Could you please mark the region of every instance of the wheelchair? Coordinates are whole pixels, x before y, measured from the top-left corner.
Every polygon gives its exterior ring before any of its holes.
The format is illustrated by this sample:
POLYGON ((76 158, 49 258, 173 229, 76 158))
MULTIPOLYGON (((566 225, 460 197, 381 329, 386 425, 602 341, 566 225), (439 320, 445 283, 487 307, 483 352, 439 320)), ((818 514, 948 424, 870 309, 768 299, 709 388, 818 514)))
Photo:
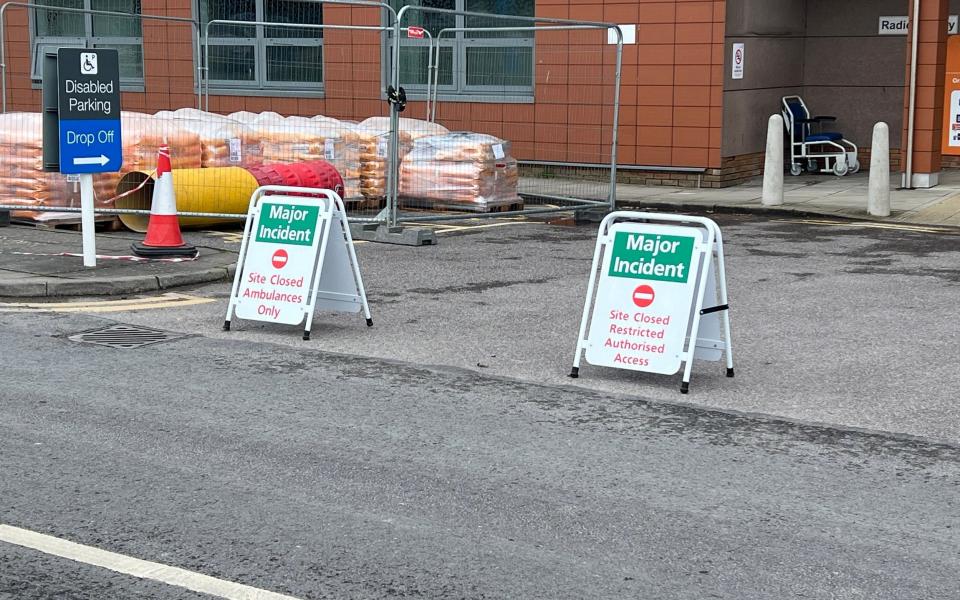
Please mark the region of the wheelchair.
POLYGON ((805 170, 812 173, 832 173, 839 176, 859 172, 858 148, 854 143, 844 138, 842 133, 822 131, 823 123, 837 121, 835 116, 812 116, 801 96, 784 96, 782 100, 782 115, 789 140, 790 154, 790 174, 797 177, 805 170), (812 132, 812 125, 817 125, 818 132, 812 132))

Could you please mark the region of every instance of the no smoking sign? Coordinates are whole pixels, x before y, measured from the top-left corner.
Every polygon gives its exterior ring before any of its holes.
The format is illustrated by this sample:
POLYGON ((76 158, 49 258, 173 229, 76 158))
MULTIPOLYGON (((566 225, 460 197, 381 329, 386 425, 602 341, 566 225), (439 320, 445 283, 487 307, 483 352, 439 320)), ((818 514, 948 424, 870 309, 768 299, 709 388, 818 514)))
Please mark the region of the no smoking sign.
POLYGON ((732 67, 732 79, 736 80, 743 79, 744 75, 745 49, 744 43, 733 43, 733 54, 732 56, 733 60, 731 67, 732 67))

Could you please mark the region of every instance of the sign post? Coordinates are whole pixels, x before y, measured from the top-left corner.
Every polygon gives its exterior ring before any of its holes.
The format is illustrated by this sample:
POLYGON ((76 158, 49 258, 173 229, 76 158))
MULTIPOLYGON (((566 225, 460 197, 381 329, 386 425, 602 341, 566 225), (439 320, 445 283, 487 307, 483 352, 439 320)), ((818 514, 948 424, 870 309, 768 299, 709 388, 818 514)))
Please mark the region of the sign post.
POLYGON ((726 354, 728 378, 734 375, 721 234, 716 222, 701 217, 620 211, 609 214, 600 225, 571 376, 578 377, 582 352, 590 364, 660 374, 675 374, 684 366, 681 393, 688 393, 693 359, 718 360, 726 354))
POLYGON ((93 174, 118 171, 122 164, 122 149, 120 108, 119 59, 117 49, 104 49, 60 48, 57 54, 57 83, 59 130, 59 159, 60 173, 80 175, 81 217, 84 267, 96 267, 93 174))
POLYGON ((327 190, 278 186, 264 186, 256 190, 251 199, 235 277, 223 329, 229 331, 234 313, 243 319, 292 325, 304 323, 303 340, 309 340, 315 308, 347 312, 363 312, 368 326, 373 325, 342 199, 335 192, 327 190))

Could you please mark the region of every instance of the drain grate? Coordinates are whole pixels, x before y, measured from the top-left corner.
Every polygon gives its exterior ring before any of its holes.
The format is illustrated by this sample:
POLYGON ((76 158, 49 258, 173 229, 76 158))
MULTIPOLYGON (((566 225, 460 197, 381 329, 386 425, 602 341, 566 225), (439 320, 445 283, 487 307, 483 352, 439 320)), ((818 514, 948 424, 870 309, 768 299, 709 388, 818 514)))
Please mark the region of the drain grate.
POLYGON ((172 340, 184 337, 183 335, 165 331, 139 326, 119 324, 104 328, 73 335, 68 338, 73 341, 123 349, 133 349, 160 342, 172 340))

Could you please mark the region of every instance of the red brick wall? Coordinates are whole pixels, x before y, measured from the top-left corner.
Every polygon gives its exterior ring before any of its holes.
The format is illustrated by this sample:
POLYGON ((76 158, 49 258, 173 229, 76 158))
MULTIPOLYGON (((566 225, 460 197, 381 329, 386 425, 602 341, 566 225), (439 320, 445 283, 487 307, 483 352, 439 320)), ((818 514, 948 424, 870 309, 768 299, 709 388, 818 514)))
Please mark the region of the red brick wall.
MULTIPOLYGON (((637 24, 637 45, 624 45, 618 154, 620 164, 720 168, 725 0, 677 0, 658 2, 538 0, 537 16, 637 24)), ((518 104, 441 102, 437 120, 453 130, 475 130, 510 139, 519 158, 579 162, 607 162, 611 138, 614 59, 613 47, 605 44, 605 31, 543 32, 536 35, 535 102, 518 104)), ((271 96, 210 96, 210 109, 219 112, 272 110, 284 114, 325 114, 333 117, 358 119, 387 113, 387 105, 381 98, 380 33, 326 30, 324 37, 326 98, 299 98, 294 92, 271 96)), ((143 23, 145 71, 145 93, 123 93, 124 109, 149 111, 195 106, 192 27, 146 19, 143 23)), ((12 110, 39 110, 40 95, 29 79, 30 53, 26 10, 13 8, 7 11, 8 105, 12 110)), ((378 9, 326 5, 323 19, 330 24, 379 25, 378 9)), ((143 13, 192 17, 191 0, 143 0, 143 13)), ((405 116, 421 118, 426 108, 422 102, 410 102, 405 116)))
POLYGON ((40 111, 41 94, 39 90, 33 90, 30 78, 31 56, 29 22, 27 10, 11 6, 5 13, 5 29, 6 45, 5 50, 7 98, 7 110, 40 111))
MULTIPOLYGON (((721 1, 680 1, 671 2, 641 2, 632 6, 637 11, 638 35, 636 66, 632 67, 625 78, 627 97, 635 95, 636 133, 635 162, 639 164, 681 166, 720 167, 723 79, 725 3, 721 1)), ((621 7, 617 11, 629 11, 630 5, 612 5, 621 7)))

